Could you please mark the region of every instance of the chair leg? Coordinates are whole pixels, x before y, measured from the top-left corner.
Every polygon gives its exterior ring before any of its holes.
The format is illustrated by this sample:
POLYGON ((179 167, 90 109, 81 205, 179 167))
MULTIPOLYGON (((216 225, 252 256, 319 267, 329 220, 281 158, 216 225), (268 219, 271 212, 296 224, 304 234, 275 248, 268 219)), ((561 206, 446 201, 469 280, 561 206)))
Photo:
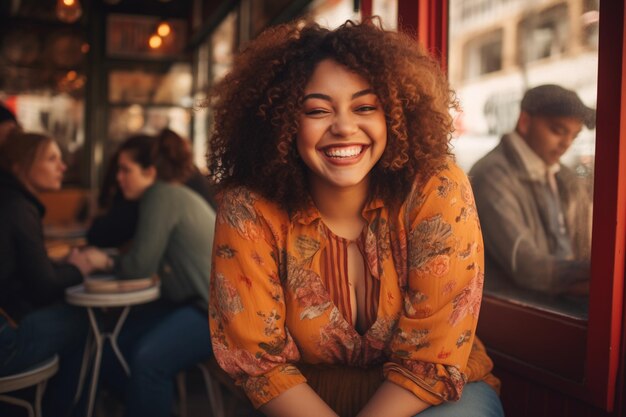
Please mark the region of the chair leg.
POLYGON ((4 395, 0 395, 0 401, 6 402, 7 403, 25 408, 26 408, 29 417, 35 417, 35 413, 32 406, 29 402, 22 399, 4 395))
POLYGON ((201 370, 204 380, 210 404, 212 415, 212 417, 225 417, 223 400, 221 390, 219 385, 211 376, 207 368, 203 364, 198 364, 198 368, 201 370))
POLYGON ((188 413, 187 406, 187 402, 186 379, 186 375, 184 371, 178 373, 176 377, 176 384, 178 393, 179 403, 179 417, 187 417, 188 413))
POLYGON ((42 417, 41 404, 44 393, 46 388, 47 382, 47 380, 45 380, 37 384, 35 394, 35 416, 38 417, 42 417))

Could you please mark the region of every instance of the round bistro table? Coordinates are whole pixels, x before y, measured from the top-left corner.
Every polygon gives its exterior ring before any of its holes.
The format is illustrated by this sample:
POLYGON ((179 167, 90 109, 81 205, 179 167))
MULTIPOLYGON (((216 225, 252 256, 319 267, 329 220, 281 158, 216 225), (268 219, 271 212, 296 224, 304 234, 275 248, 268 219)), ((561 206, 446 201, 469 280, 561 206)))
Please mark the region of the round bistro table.
POLYGON ((87 308, 92 336, 95 343, 95 353, 91 338, 88 338, 84 353, 79 382, 74 404, 78 403, 89 368, 93 368, 89 393, 89 397, 86 416, 91 417, 93 412, 104 343, 108 339, 115 354, 127 375, 131 375, 129 367, 117 344, 117 338, 132 306, 147 303, 157 299, 160 295, 160 287, 156 285, 143 289, 131 291, 117 292, 87 292, 83 283, 66 289, 66 301, 70 304, 87 308), (93 309, 110 307, 121 307, 122 311, 115 324, 112 332, 104 329, 99 325, 93 309))

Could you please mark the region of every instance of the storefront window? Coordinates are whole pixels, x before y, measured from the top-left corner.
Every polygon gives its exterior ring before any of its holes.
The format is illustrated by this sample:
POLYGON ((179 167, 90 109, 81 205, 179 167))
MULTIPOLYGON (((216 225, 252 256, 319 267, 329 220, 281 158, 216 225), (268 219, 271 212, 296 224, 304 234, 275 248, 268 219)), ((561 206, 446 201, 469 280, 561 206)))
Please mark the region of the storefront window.
MULTIPOLYGON (((89 51, 89 46, 82 30, 51 24, 18 24, 10 21, 0 32, 0 101, 15 114, 20 125, 25 131, 45 133, 53 137, 59 144, 68 168, 63 180, 67 184, 80 185, 87 161, 83 152, 85 140, 84 126, 85 88, 86 81, 85 68, 86 57, 89 51)), ((28 17, 27 13, 22 17, 28 17)))
POLYGON ((526 1, 450 0, 448 69, 450 80, 463 109, 455 117, 456 132, 452 142, 457 161, 472 178, 486 246, 485 293, 517 303, 555 312, 583 320, 587 318, 595 137, 595 116, 598 57, 597 48, 598 2, 575 0, 526 1), (521 107, 525 91, 547 84, 560 86, 548 88, 521 107))

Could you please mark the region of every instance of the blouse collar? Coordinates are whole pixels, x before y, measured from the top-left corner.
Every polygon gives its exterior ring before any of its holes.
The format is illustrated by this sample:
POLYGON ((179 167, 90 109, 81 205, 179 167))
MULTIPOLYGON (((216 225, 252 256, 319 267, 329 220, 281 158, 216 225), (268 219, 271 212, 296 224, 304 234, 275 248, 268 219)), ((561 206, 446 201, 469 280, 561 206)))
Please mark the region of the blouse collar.
MULTIPOLYGON (((292 220, 303 225, 309 225, 321 218, 321 214, 315 205, 311 197, 308 197, 306 205, 301 209, 297 210, 292 216, 292 220)), ((362 211, 362 215, 368 222, 375 217, 374 214, 380 208, 384 207, 384 201, 380 198, 374 198, 365 205, 362 211)))

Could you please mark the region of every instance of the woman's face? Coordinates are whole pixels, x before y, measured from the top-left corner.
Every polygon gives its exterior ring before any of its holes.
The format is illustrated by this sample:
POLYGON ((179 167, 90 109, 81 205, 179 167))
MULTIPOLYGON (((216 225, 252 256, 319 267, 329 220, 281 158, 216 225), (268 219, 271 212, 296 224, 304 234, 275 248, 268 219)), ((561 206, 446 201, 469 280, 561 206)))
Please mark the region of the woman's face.
POLYGON ((129 200, 139 200, 144 193, 156 180, 156 168, 152 167, 144 168, 139 164, 133 160, 129 152, 121 151, 118 157, 118 169, 116 177, 124 197, 129 200))
POLYGON ((333 60, 327 59, 318 64, 305 88, 303 107, 299 117, 299 127, 297 141, 297 149, 300 156, 309 169, 311 186, 315 187, 319 185, 343 188, 361 185, 367 180, 370 172, 384 152, 387 140, 387 132, 384 112, 381 104, 366 80, 333 60))
POLYGON ((34 161, 26 175, 25 181, 28 187, 36 192, 55 191, 60 189, 62 185, 63 175, 67 168, 62 159, 61 151, 59 147, 53 140, 48 143, 43 145, 37 152, 34 161))

